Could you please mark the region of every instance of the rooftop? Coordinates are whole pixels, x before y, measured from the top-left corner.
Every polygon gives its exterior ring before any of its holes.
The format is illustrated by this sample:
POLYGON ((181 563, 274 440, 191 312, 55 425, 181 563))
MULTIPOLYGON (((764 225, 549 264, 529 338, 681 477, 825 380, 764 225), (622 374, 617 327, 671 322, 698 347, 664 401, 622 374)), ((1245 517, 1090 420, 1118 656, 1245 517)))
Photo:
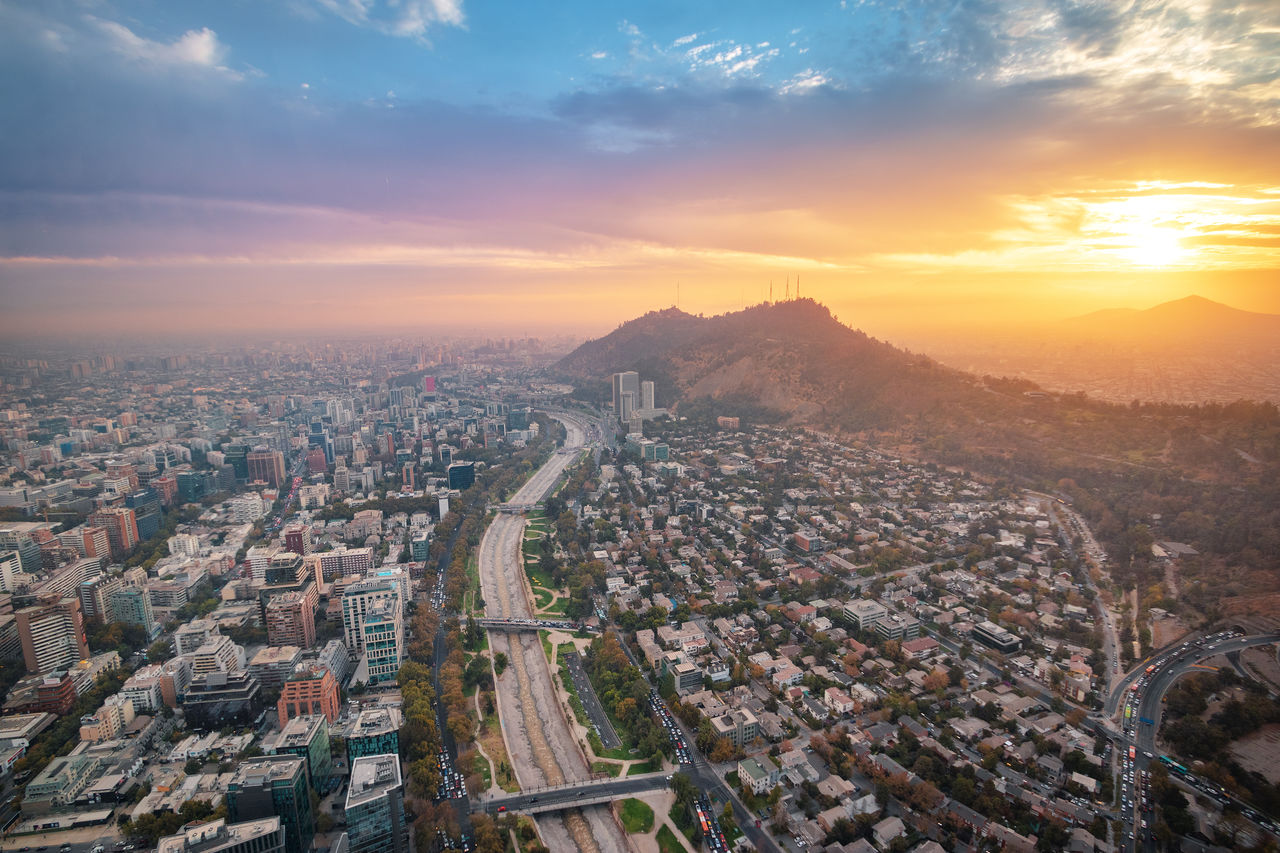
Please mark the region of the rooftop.
POLYGON ((351 764, 350 781, 346 804, 346 808, 350 809, 382 796, 389 790, 401 787, 402 780, 398 756, 393 754, 359 757, 351 764))
POLYGON ((274 816, 228 825, 223 818, 188 827, 179 833, 159 840, 156 853, 209 853, 253 838, 271 835, 280 832, 280 817, 274 816))

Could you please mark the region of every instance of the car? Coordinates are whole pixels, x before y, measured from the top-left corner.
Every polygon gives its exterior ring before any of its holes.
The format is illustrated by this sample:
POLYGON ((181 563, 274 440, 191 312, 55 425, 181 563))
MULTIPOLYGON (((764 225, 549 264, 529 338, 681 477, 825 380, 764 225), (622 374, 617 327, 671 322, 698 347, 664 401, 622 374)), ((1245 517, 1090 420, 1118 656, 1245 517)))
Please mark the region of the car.
POLYGON ((499 814, 507 811, 507 807, 505 805, 500 805, 497 810, 499 814))

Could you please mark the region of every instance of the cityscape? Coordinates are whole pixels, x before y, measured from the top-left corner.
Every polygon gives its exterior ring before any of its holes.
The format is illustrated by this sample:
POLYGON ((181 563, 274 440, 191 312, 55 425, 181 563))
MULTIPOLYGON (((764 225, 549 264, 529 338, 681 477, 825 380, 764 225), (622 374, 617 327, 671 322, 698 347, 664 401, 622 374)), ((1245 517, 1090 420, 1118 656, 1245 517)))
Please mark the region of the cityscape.
POLYGON ((1263 0, 883 0, 489 3, 474 0, 0 1, 0 853, 1280 853, 1280 4, 1263 0))

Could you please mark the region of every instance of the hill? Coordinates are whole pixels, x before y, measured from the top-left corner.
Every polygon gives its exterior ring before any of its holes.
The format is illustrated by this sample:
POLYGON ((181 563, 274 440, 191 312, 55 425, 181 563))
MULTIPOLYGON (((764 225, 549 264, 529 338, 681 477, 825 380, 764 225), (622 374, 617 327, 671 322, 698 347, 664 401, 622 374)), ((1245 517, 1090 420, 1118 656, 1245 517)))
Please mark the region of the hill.
MULTIPOLYGON (((609 396, 609 375, 631 369, 656 382, 658 402, 711 432, 716 414, 739 415, 749 422, 806 425, 861 440, 903 457, 963 468, 1020 487, 1054 491, 1074 501, 1112 553, 1115 579, 1127 586, 1157 590, 1165 569, 1145 550, 1151 524, 1158 539, 1191 543, 1204 557, 1182 563, 1181 597, 1202 613, 1212 613, 1232 596, 1280 592, 1280 414, 1273 403, 1196 404, 1109 404, 1079 393, 1051 394, 1026 381, 965 373, 874 339, 839 322, 826 308, 810 300, 794 300, 703 319, 672 310, 648 314, 578 348, 558 364, 561 377, 575 383, 584 399, 597 403, 609 396)), ((1206 315, 1201 301, 1181 301, 1154 313, 1148 325, 1168 333, 1206 315)), ((1092 322, 1133 323, 1133 316, 1108 314, 1092 322)), ((1227 308, 1218 324, 1238 328, 1239 319, 1227 308)))
POLYGON ((826 307, 808 299, 757 305, 745 310, 707 318, 693 316, 675 309, 649 313, 628 323, 602 338, 584 343, 560 362, 558 368, 574 380, 601 380, 618 371, 635 370, 655 381, 659 405, 710 399, 755 419, 784 420, 796 423, 826 423, 838 420, 860 426, 875 426, 935 405, 939 397, 967 396, 975 392, 972 378, 870 337, 839 322, 826 307))
POLYGON ((1160 304, 1146 310, 1126 309, 1110 309, 1068 319, 1058 324, 1056 331, 1066 335, 1152 345, 1183 346, 1193 343, 1200 345, 1218 343, 1235 347, 1260 345, 1274 348, 1280 339, 1280 315, 1244 311, 1194 294, 1185 298, 1160 304))

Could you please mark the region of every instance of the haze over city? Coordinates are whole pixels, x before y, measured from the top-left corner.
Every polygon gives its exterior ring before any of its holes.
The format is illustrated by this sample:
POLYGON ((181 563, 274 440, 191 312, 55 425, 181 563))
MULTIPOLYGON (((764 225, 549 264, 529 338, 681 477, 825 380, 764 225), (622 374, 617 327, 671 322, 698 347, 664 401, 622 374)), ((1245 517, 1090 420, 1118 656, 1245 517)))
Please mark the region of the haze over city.
POLYGON ((1246 310, 1280 313, 1276 276, 1280 225, 1280 8, 1269 2, 920 2, 553 4, 327 0, 255 3, 0 2, 0 277, 5 335, 117 332, 478 326, 505 332, 601 334, 631 316, 676 303, 691 313, 719 313, 798 291, 828 304, 844 321, 885 337, 1075 315, 1110 307, 1145 308, 1194 293, 1246 310))

